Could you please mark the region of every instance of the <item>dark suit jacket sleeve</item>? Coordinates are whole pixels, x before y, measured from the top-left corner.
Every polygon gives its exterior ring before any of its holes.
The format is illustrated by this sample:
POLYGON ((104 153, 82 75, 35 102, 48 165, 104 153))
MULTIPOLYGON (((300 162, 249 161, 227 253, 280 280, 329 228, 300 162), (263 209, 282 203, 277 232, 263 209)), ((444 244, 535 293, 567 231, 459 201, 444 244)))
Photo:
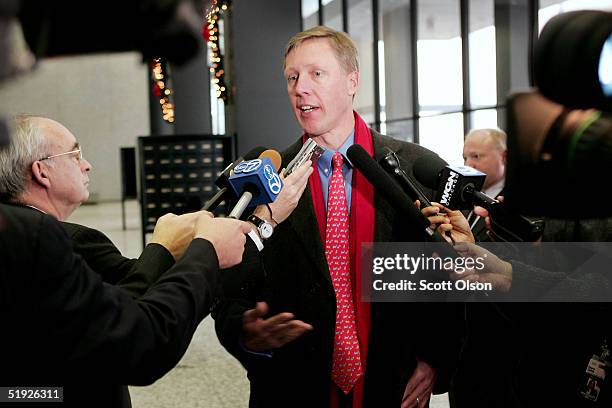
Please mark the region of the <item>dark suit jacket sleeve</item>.
POLYGON ((0 233, 0 243, 8 261, 2 268, 2 282, 10 287, 7 309, 1 312, 4 321, 12 327, 9 337, 2 340, 11 343, 12 351, 25 367, 32 366, 27 375, 43 377, 45 372, 53 379, 64 378, 68 381, 95 377, 112 378, 115 383, 133 384, 150 384, 170 370, 183 355, 198 324, 208 313, 212 303, 213 289, 218 283, 218 259, 211 243, 201 239, 195 239, 177 264, 160 277, 145 295, 136 300, 123 291, 102 282, 99 275, 93 272, 81 257, 72 253, 70 241, 56 221, 46 216, 41 216, 36 229, 20 236, 10 231, 0 233))
POLYGON ((264 271, 260 253, 253 242, 248 237, 242 263, 232 268, 222 271, 221 280, 221 294, 219 303, 212 309, 212 315, 215 320, 215 328, 220 343, 248 370, 256 369, 259 365, 264 364, 269 357, 246 351, 242 344, 242 325, 244 312, 255 307, 256 301, 262 300, 262 290, 264 278, 264 271))
POLYGON ((174 263, 174 258, 164 247, 158 244, 148 244, 138 259, 125 258, 107 236, 100 231, 77 224, 61 223, 72 240, 74 252, 80 255, 94 271, 101 275, 103 281, 118 286, 135 298, 142 296, 153 283, 158 279, 161 274, 169 269, 174 263))

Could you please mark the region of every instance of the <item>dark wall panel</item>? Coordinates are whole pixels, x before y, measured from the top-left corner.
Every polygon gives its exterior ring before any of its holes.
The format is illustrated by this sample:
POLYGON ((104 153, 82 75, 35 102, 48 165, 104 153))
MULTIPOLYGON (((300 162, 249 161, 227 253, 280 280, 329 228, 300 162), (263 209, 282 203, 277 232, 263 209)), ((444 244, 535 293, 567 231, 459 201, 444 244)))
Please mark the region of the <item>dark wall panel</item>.
POLYGON ((282 74, 284 48, 288 40, 300 30, 300 1, 259 0, 234 1, 232 5, 232 24, 233 70, 234 86, 236 90, 232 123, 238 136, 238 153, 243 154, 252 148, 259 145, 282 150, 295 140, 301 133, 290 106, 286 89, 286 82, 282 74))

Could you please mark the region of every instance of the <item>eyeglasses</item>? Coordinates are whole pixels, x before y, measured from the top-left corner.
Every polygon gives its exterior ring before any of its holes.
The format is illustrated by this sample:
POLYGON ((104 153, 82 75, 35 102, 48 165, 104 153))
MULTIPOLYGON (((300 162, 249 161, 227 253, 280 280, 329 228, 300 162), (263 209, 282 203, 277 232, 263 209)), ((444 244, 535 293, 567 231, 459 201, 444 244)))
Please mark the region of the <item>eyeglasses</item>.
POLYGON ((83 150, 84 149, 80 148, 71 151, 59 154, 48 156, 40 159, 41 161, 54 158, 57 157, 71 154, 78 153, 78 161, 81 161, 83 158, 83 150))

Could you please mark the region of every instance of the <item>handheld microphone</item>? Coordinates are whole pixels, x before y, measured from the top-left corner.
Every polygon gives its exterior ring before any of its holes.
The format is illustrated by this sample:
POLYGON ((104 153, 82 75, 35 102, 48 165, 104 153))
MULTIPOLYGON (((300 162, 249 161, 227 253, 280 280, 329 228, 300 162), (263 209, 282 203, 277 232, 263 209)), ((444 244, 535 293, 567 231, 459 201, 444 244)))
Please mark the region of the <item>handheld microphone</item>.
MULTIPOLYGON (((275 150, 271 149, 267 149, 259 154, 257 157, 264 158, 265 157, 269 158, 274 168, 277 172, 280 168, 282 162, 282 158, 280 154, 280 153, 275 150)), ((256 158, 256 157, 251 157, 253 158, 245 158, 245 160, 250 160, 256 158)))
POLYGON ((251 207, 272 202, 276 199, 283 186, 283 182, 278 174, 274 164, 280 166, 280 156, 277 151, 267 150, 261 154, 258 159, 243 162, 236 166, 229 178, 229 183, 236 196, 240 197, 237 203, 231 211, 228 217, 233 218, 239 218, 247 207, 251 207))
POLYGON ((229 184, 229 178, 232 172, 237 165, 246 160, 250 160, 258 158, 266 149, 265 147, 257 146, 251 150, 243 157, 239 157, 224 169, 219 175, 215 181, 215 185, 220 188, 215 195, 206 202, 202 208, 205 211, 214 211, 222 202, 226 200, 228 195, 231 195, 232 190, 229 184))
POLYGON ((393 151, 388 147, 384 147, 388 152, 379 162, 384 169, 389 173, 394 175, 396 179, 413 201, 418 199, 423 207, 428 207, 432 205, 431 202, 414 179, 403 170, 399 158, 394 151, 393 151))
POLYGON ((452 209, 472 209, 475 204, 488 210, 493 231, 501 240, 516 242, 529 242, 537 240, 543 232, 544 224, 542 220, 533 220, 511 211, 508 207, 478 190, 481 185, 470 167, 464 166, 451 167, 443 160, 437 156, 429 155, 417 159, 413 165, 413 171, 416 179, 426 187, 437 189, 442 204, 452 209))
POLYGON ((458 254, 453 250, 451 245, 436 231, 430 227, 430 221, 416 207, 408 196, 400 190, 392 178, 382 168, 360 145, 353 145, 347 150, 347 155, 353 165, 363 174, 379 193, 383 195, 393 207, 397 208, 399 213, 408 218, 412 224, 416 224, 418 229, 422 232, 425 239, 430 242, 442 242, 448 245, 443 246, 445 253, 441 255, 457 258, 458 254))
POLYGON ((451 209, 456 210, 471 210, 473 206, 472 197, 477 193, 484 194, 479 191, 482 187, 486 178, 486 174, 467 166, 450 166, 442 159, 436 155, 428 155, 418 158, 413 165, 413 172, 417 180, 426 187, 432 188, 435 192, 434 200, 451 209))

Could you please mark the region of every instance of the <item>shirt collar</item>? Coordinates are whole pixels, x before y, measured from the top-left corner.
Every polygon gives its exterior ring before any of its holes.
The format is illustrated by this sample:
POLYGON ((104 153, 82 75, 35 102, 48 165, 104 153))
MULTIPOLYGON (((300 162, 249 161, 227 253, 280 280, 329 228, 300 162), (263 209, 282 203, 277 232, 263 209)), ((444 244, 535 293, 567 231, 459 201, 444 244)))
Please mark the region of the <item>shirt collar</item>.
POLYGON ((47 212, 43 211, 43 210, 32 205, 26 204, 24 205, 27 207, 29 207, 40 212, 44 214, 47 214, 47 212))
POLYGON ((505 180, 503 177, 502 179, 493 185, 489 187, 486 191, 483 191, 484 193, 493 198, 497 198, 496 197, 503 189, 505 180))
MULTIPOLYGON (((336 151, 329 149, 325 149, 324 153, 320 156, 317 162, 318 169, 326 174, 330 173, 332 166, 332 158, 336 151)), ((343 155, 344 164, 346 164, 349 168, 353 167, 351 162, 347 156, 347 152, 348 148, 354 144, 354 129, 344 143, 340 147, 337 151, 343 155)))

